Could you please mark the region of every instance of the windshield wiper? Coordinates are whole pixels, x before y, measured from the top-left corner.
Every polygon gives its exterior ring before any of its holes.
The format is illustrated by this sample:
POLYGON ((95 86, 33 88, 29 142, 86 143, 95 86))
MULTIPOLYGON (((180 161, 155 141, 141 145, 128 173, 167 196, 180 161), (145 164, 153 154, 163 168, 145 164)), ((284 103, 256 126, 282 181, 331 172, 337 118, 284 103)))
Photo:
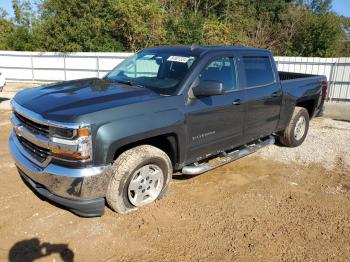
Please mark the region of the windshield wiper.
POLYGON ((146 87, 140 84, 136 83, 135 83, 131 81, 125 80, 116 80, 110 79, 114 82, 125 84, 131 86, 142 87, 146 87))

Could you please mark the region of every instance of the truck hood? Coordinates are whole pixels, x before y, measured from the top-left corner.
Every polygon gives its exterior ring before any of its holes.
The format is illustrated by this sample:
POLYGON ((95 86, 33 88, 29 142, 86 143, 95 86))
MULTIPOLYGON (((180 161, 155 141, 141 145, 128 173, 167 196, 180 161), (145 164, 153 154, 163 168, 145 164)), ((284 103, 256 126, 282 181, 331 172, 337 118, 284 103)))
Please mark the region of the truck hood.
POLYGON ((24 107, 39 114, 48 119, 58 121, 71 121, 82 115, 128 104, 137 103, 158 98, 160 95, 146 88, 121 84, 95 78, 85 79, 66 82, 28 89, 20 92, 14 97, 15 101, 24 107))

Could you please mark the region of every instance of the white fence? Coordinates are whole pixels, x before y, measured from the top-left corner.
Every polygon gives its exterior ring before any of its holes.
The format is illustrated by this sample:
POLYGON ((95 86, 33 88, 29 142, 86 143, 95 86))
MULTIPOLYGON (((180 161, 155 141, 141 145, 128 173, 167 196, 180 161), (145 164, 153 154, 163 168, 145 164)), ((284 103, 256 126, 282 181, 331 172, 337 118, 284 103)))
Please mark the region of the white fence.
MULTIPOLYGON (((0 71, 4 74, 8 81, 52 82, 76 79, 88 77, 102 77, 109 71, 132 53, 71 53, 67 54, 61 53, 46 52, 42 53, 38 52, 28 52, 0 51, 0 71)), ((350 102, 350 58, 343 58, 291 57, 275 57, 279 71, 286 71, 322 75, 326 75, 330 85, 329 99, 335 101, 345 101, 350 102)))
POLYGON ((0 70, 5 76, 8 81, 19 81, 42 82, 52 82, 70 80, 89 77, 102 77, 110 70, 133 53, 73 53, 67 54, 63 53, 43 52, 45 53, 34 52, 0 51, 0 70))

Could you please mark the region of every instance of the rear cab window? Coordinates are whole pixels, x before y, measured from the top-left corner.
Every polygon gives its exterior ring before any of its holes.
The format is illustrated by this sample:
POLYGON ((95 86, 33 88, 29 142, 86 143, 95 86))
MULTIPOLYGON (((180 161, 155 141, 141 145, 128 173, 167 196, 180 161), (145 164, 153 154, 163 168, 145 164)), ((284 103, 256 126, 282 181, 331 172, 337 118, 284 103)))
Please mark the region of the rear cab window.
POLYGON ((271 84, 275 82, 275 80, 271 63, 270 57, 268 56, 243 56, 242 60, 243 62, 243 67, 246 78, 246 86, 247 88, 252 87, 262 86, 271 84))

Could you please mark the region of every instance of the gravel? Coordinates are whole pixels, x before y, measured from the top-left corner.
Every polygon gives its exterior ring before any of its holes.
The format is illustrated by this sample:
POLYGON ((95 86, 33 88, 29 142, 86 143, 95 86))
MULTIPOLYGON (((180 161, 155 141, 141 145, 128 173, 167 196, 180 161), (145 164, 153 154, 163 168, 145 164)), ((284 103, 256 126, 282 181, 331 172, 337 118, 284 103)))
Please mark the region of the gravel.
POLYGON ((350 122, 346 121, 341 121, 325 118, 315 118, 310 123, 309 132, 304 143, 300 146, 295 148, 291 148, 275 145, 267 147, 259 151, 257 154, 264 159, 268 159, 286 163, 296 163, 305 165, 314 164, 320 164, 328 169, 332 169, 336 167, 346 168, 350 168, 350 122))

